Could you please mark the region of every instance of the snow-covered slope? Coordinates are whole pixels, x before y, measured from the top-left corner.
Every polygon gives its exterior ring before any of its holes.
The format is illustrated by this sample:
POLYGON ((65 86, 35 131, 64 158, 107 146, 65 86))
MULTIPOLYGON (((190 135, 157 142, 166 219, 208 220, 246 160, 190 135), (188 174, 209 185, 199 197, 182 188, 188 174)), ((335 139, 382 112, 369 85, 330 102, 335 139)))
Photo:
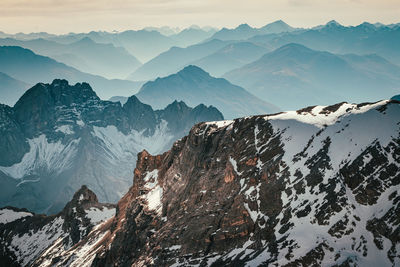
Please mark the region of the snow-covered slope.
POLYGON ((396 266, 400 264, 400 102, 392 100, 357 105, 344 103, 326 107, 320 106, 272 115, 248 117, 230 121, 202 123, 192 128, 189 135, 174 143, 171 150, 161 155, 152 156, 146 151, 140 152, 134 175, 134 184, 119 202, 116 215, 108 225, 94 229, 82 242, 58 255, 59 265, 63 266, 69 264, 99 266, 109 265, 146 266, 257 266, 396 266))
POLYGON ((5 207, 5 208, 0 209, 0 224, 6 224, 25 217, 32 216, 33 214, 29 212, 20 210, 13 208, 9 207, 5 207))
POLYGON ((101 201, 116 202, 125 194, 132 182, 132 174, 138 152, 144 149, 156 154, 167 150, 174 141, 186 134, 193 125, 198 122, 224 118, 216 108, 200 105, 193 109, 188 107, 182 102, 174 102, 164 109, 155 111, 148 105, 143 104, 134 96, 130 97, 123 106, 119 103, 100 100, 87 83, 70 85, 64 80, 56 80, 51 84, 39 84, 28 90, 20 99, 13 108, 6 106, 0 106, 0 133, 3 137, 0 141, 0 207, 8 205, 26 208, 35 212, 55 213, 59 211, 82 184, 88 185, 99 197, 101 201))
POLYGON ((76 192, 73 198, 67 205, 64 210, 56 215, 50 216, 37 215, 24 211, 13 208, 6 208, 0 209, 0 221, 6 223, 0 224, 0 242, 1 246, 0 265, 3 266, 13 265, 20 266, 30 266, 45 251, 53 257, 71 248, 86 236, 94 229, 107 221, 115 215, 115 206, 111 204, 102 204, 98 203, 96 195, 85 186, 76 192))

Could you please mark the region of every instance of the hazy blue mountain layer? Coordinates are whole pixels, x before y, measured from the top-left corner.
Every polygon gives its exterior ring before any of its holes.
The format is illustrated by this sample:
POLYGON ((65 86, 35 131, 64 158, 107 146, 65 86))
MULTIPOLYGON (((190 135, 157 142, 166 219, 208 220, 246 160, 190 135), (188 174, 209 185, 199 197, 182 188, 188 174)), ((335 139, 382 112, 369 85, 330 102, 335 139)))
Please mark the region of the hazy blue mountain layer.
POLYGON ((388 99, 400 90, 400 68, 377 55, 370 55, 360 56, 352 54, 348 55, 336 55, 331 53, 312 50, 299 44, 288 44, 272 52, 266 54, 258 60, 228 73, 222 76, 235 84, 242 86, 251 93, 284 109, 294 110, 306 105, 331 104, 341 101, 357 102, 372 101, 376 99, 388 99))
POLYGON ((159 78, 154 81, 148 82, 141 87, 140 91, 135 95, 143 102, 151 105, 156 109, 163 108, 175 100, 182 100, 190 106, 194 106, 203 103, 207 105, 211 105, 219 109, 223 114, 225 118, 233 118, 257 114, 264 114, 279 111, 277 107, 267 102, 261 100, 240 87, 232 84, 226 80, 221 78, 214 78, 200 68, 192 65, 187 67, 175 74, 163 78, 159 78))

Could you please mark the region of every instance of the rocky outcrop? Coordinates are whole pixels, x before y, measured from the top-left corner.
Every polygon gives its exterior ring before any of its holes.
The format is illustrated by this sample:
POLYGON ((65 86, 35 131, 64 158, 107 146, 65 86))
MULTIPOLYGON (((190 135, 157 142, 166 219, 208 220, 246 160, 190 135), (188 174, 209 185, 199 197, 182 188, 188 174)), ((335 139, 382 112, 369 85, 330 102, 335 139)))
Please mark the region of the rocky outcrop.
POLYGON ((165 109, 155 111, 148 105, 141 103, 134 95, 124 104, 101 100, 87 83, 70 84, 65 80, 55 80, 50 84, 37 84, 26 92, 13 107, 0 105, 0 134, 4 137, 0 138, 0 206, 8 205, 27 208, 33 211, 51 214, 60 211, 82 184, 87 184, 98 196, 101 201, 116 203, 130 187, 137 153, 145 148, 155 154, 167 150, 175 140, 187 134, 191 127, 197 122, 223 119, 222 114, 215 108, 202 105, 192 108, 181 102, 174 102, 165 109))
POLYGON ((74 195, 72 199, 58 215, 47 216, 38 214, 34 214, 24 210, 8 207, 0 209, 0 244, 1 248, 0 261, 0 266, 41 266, 34 261, 44 253, 42 257, 46 258, 48 264, 54 264, 58 262, 58 256, 64 252, 71 248, 85 237, 97 226, 107 221, 115 215, 115 205, 99 203, 95 194, 84 185, 74 195))
POLYGON ((138 156, 133 185, 125 196, 118 202, 115 217, 100 228, 94 230, 84 239, 69 250, 59 255, 60 265, 84 263, 94 266, 265 266, 354 265, 361 266, 370 265, 395 266, 400 264, 399 239, 399 216, 400 132, 400 104, 394 100, 358 105, 343 103, 328 107, 316 107, 273 115, 251 117, 228 121, 201 123, 192 128, 189 135, 176 142, 168 152, 154 157, 144 150, 138 156))

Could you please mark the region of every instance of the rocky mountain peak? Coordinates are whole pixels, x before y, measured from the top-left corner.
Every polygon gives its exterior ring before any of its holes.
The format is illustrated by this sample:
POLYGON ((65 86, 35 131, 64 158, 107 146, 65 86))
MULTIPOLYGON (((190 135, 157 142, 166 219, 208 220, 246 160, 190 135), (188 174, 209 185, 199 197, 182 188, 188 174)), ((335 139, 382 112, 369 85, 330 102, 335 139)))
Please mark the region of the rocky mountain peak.
POLYGON ((184 112, 190 109, 183 101, 179 101, 175 100, 175 101, 168 105, 165 109, 165 110, 169 112, 173 111, 177 111, 184 112))
POLYGON ((86 215, 85 214, 84 210, 90 207, 95 206, 99 203, 96 194, 92 191, 88 189, 86 185, 82 185, 82 187, 74 194, 72 199, 66 204, 62 212, 61 212, 67 220, 75 220, 77 216, 83 217, 86 215))
POLYGON ((42 133, 51 131, 65 120, 70 122, 78 120, 80 113, 93 107, 101 105, 101 101, 88 83, 78 83, 70 86, 67 80, 56 79, 50 84, 45 84, 41 83, 37 84, 25 92, 23 96, 18 100, 13 109, 15 114, 16 119, 27 136, 31 137, 42 133))
MULTIPOLYGON (((168 149, 173 141, 184 136, 195 123, 223 119, 221 114, 216 108, 201 106, 192 109, 182 102, 173 104, 166 109, 155 110, 149 105, 141 103, 136 96, 131 96, 124 105, 99 99, 88 83, 78 83, 72 86, 65 80, 58 79, 49 84, 39 83, 27 91, 14 107, 0 106, 0 156, 0 174, 7 176, 5 190, 0 192, 0 204, 27 208, 36 212, 54 213, 60 211, 82 184, 87 184, 97 195, 100 201, 116 203, 127 190, 132 180, 131 174, 134 169, 136 156, 139 151, 146 149, 152 153, 160 153, 168 149), (36 187, 40 189, 43 194, 35 194, 36 187)), ((72 209, 78 201, 73 201, 77 202, 70 205, 72 209)))
MULTIPOLYGON (((95 228, 80 242, 63 249, 55 242, 34 262, 39 266, 47 266, 56 255, 59 262, 80 265, 84 262, 96 266, 160 266, 213 265, 217 266, 302 265, 307 266, 380 264, 387 266, 398 265, 398 227, 400 208, 399 186, 400 156, 400 106, 397 100, 373 103, 351 104, 345 102, 330 106, 317 106, 272 115, 247 117, 233 120, 209 122, 196 124, 187 136, 175 142, 169 151, 154 157, 146 149, 138 154, 133 185, 118 203, 118 211, 113 219, 95 228)), ((75 199, 81 196, 77 193, 75 199)))
POLYGON ((80 203, 98 203, 98 200, 96 194, 92 191, 85 185, 82 185, 82 186, 74 195, 71 201, 73 202, 80 203))
POLYGON ((73 199, 66 205, 63 211, 57 214, 48 216, 35 214, 23 209, 19 209, 11 207, 0 208, 0 242, 1 246, 0 259, 0 266, 43 266, 43 262, 35 263, 36 260, 42 260, 49 264, 55 265, 58 261, 58 256, 71 248, 89 235, 93 228, 106 222, 115 215, 115 205, 99 203, 95 194, 85 186, 82 186, 74 195, 73 199), (52 250, 46 251, 51 246, 52 250))
POLYGON ((25 92, 23 96, 19 99, 15 105, 16 110, 17 109, 26 107, 30 104, 35 101, 48 101, 46 106, 65 105, 80 104, 86 102, 90 100, 94 101, 99 100, 98 96, 96 94, 93 90, 88 83, 77 83, 74 85, 70 85, 68 81, 63 79, 55 79, 51 84, 47 84, 39 83, 34 86, 25 92))
POLYGON ((319 106, 267 116, 256 116, 227 121, 201 123, 193 127, 189 135, 174 143, 171 150, 161 155, 153 156, 146 151, 139 153, 134 176, 134 185, 119 203, 119 212, 114 219, 111 229, 113 233, 103 240, 93 264, 98 267, 105 264, 128 265, 142 264, 147 265, 244 265, 257 266, 261 264, 294 265, 317 265, 374 262, 385 262, 388 266, 396 262, 398 240, 391 222, 398 220, 399 201, 397 201, 399 180, 396 175, 400 168, 400 159, 391 157, 399 150, 398 121, 400 109, 396 101, 383 101, 358 105, 345 103, 325 107, 319 106), (304 231, 317 234, 311 234, 304 238, 304 231), (385 133, 378 130, 385 124, 385 133))

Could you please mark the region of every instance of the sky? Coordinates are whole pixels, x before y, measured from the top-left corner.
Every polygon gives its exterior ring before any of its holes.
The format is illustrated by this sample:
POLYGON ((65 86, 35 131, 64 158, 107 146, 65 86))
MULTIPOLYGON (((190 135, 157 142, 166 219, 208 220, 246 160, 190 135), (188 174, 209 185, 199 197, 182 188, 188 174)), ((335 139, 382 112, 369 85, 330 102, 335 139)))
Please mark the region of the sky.
POLYGON ((300 27, 310 27, 323 24, 333 19, 344 25, 357 25, 365 21, 373 23, 378 22, 387 24, 400 22, 400 0, 245 0, 106 0, 0 0, 0 30, 7 33, 26 32, 40 32, 45 31, 50 33, 87 32, 92 30, 119 31, 130 29, 140 29, 147 26, 167 26, 184 28, 191 25, 223 27, 233 28, 240 24, 245 23, 255 27, 259 27, 271 22, 281 19, 293 26, 300 27))

